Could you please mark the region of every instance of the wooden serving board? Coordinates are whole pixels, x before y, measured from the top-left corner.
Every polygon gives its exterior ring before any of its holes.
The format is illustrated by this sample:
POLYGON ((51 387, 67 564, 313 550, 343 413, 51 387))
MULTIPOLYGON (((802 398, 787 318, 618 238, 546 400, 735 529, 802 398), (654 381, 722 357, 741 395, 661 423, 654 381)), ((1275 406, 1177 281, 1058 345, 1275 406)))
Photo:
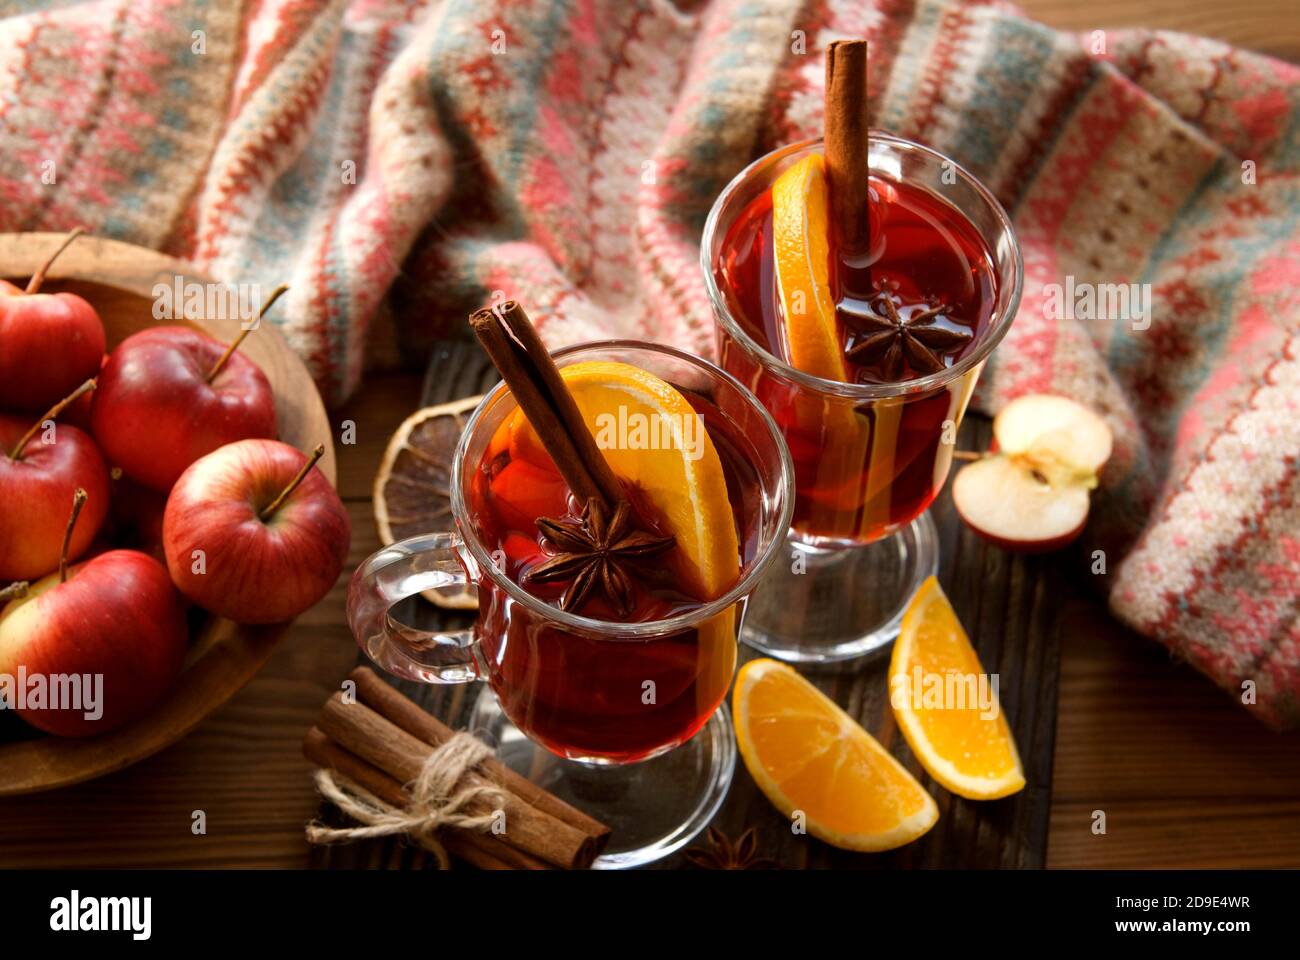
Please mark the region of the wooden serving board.
MULTIPOLYGON (((941 820, 919 841, 883 855, 843 852, 806 836, 792 835, 788 821, 761 795, 740 759, 728 798, 713 824, 734 839, 751 826, 758 828, 760 852, 789 868, 884 869, 899 867, 978 868, 1042 868, 1045 864, 1056 718, 1062 609, 1071 592, 1063 555, 1020 558, 984 543, 959 521, 946 488, 932 509, 941 544, 940 581, 978 651, 984 669, 1000 675, 1000 701, 1010 719, 1028 782, 1022 793, 996 802, 975 802, 956 797, 934 782, 916 761, 894 722, 887 691, 887 657, 876 657, 852 672, 802 671, 893 752, 937 800, 941 820)), ((498 380, 496 372, 475 344, 455 342, 436 348, 424 381, 422 404, 431 405, 486 391, 498 380)), ((311 861, 317 867, 429 868, 435 865, 422 851, 400 841, 378 840, 344 846, 314 848, 311 861)), ((466 727, 480 684, 440 687, 390 680, 401 690, 454 727, 466 727)), ((958 449, 987 449, 992 427, 986 418, 970 416, 960 431, 958 449)), ((446 613, 424 603, 419 626, 466 626, 473 616, 446 613)), ((678 854, 655 865, 660 868, 683 868, 684 859, 678 854)), ((742 644, 741 662, 760 655, 742 644)), ((326 806, 321 817, 333 821, 338 814, 326 806)))
MULTIPOLYGON (((150 713, 124 728, 93 739, 65 739, 41 735, 14 717, 0 713, 0 796, 24 794, 85 781, 128 766, 178 741, 243 687, 265 663, 288 624, 245 628, 220 618, 205 617, 194 630, 184 670, 166 699, 150 713)), ((58 258, 41 292, 72 291, 90 301, 104 321, 110 350, 129 335, 151 326, 175 324, 193 326, 222 341, 231 341, 241 329, 238 317, 213 316, 196 321, 154 319, 155 286, 185 281, 210 284, 211 280, 186 263, 144 248, 105 239, 82 236, 58 258)), ((336 470, 331 428, 324 406, 306 367, 269 322, 248 337, 241 350, 264 370, 276 395, 279 438, 304 450, 324 442, 326 451, 318 466, 333 483, 336 470)), ((0 234, 0 276, 22 285, 64 239, 64 233, 0 234)))

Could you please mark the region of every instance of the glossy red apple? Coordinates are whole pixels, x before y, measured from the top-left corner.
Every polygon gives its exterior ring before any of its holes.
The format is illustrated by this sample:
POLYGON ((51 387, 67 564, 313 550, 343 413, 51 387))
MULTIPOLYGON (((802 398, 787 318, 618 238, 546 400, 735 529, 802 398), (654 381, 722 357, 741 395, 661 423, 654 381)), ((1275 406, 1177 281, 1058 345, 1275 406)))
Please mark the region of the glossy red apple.
POLYGON ((84 298, 69 292, 46 294, 39 292, 47 271, 58 256, 82 232, 79 228, 73 232, 31 279, 25 290, 0 279, 0 408, 35 413, 47 409, 97 372, 105 349, 105 331, 98 314, 84 298))
MULTIPOLYGON (((68 506, 77 487, 85 488, 91 499, 70 546, 68 555, 74 560, 85 553, 105 519, 109 501, 109 473, 102 456, 90 436, 75 427, 56 421, 63 407, 75 401, 79 391, 35 421, 0 414, 0 514, 0 580, 33 580, 53 571, 59 565, 60 549, 68 518, 68 506)), ((81 388, 89 390, 94 382, 90 381, 81 388)))
POLYGON ((0 674, 25 679, 28 692, 42 682, 48 691, 77 682, 83 699, 80 704, 47 699, 37 707, 30 701, 18 714, 36 727, 58 736, 89 736, 112 730, 145 713, 163 697, 180 672, 188 640, 183 605, 162 564, 136 551, 114 550, 33 583, 25 596, 13 600, 0 611, 0 674))
POLYGON ((1096 486, 1098 474, 1113 450, 1111 430, 1099 416, 1069 398, 1035 393, 1014 400, 993 420, 997 452, 971 463, 958 472, 953 485, 953 501, 961 518, 979 535, 1005 549, 1026 553, 1043 553, 1066 546, 1083 532, 1090 510, 1090 491, 1096 486))
POLYGON ((171 578, 186 597, 205 609, 241 623, 269 623, 290 620, 322 598, 336 582, 346 560, 350 539, 349 517, 333 486, 315 466, 324 449, 318 446, 311 459, 287 444, 265 440, 246 440, 225 446, 195 462, 181 477, 169 497, 164 518, 164 546, 171 578))
POLYGON ((257 364, 210 337, 189 328, 167 326, 147 329, 126 339, 112 352, 100 378, 92 409, 92 431, 109 463, 121 468, 131 478, 158 491, 167 492, 190 464, 227 443, 250 438, 270 438, 276 435, 275 401, 269 382, 257 364))

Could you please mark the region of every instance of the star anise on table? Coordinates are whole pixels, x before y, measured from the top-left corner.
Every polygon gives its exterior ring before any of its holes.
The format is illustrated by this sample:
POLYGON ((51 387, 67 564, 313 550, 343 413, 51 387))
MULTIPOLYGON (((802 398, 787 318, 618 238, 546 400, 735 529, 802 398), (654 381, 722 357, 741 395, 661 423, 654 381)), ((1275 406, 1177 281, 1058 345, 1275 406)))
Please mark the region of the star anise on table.
POLYGON ((662 537, 630 527, 631 511, 627 501, 620 501, 607 523, 604 508, 598 499, 591 498, 579 519, 538 518, 537 527, 560 551, 526 572, 523 578, 527 582, 547 583, 571 580, 561 597, 560 606, 565 611, 577 611, 598 587, 621 616, 629 613, 633 605, 634 589, 628 570, 669 550, 676 543, 673 536, 662 537))
POLYGON ((734 843, 721 831, 714 827, 708 828, 706 845, 688 848, 683 853, 683 857, 698 869, 721 870, 779 869, 780 865, 775 860, 757 855, 757 830, 753 827, 746 829, 734 843))
POLYGON ((869 311, 849 313, 851 324, 859 335, 847 352, 849 359, 860 365, 879 364, 886 378, 895 379, 901 375, 905 359, 913 369, 925 374, 939 372, 945 368, 944 355, 969 341, 972 332, 937 326, 932 322, 947 311, 943 305, 931 306, 904 319, 892 294, 884 291, 871 303, 869 311))

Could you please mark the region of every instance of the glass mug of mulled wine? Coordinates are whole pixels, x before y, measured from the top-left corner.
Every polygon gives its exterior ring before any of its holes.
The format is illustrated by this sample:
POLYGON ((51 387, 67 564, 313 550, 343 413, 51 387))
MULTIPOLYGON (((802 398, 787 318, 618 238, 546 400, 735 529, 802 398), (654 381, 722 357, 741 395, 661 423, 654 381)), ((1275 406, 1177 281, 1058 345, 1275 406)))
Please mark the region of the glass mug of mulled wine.
MULTIPOLYGON (((398 677, 438 684, 483 680, 491 689, 478 698, 469 729, 497 748, 499 760, 612 827, 611 840, 596 867, 630 867, 666 856, 690 841, 711 819, 726 794, 735 766, 734 736, 723 701, 735 669, 739 631, 749 595, 781 551, 791 515, 793 467, 780 431, 767 410, 738 381, 707 361, 664 346, 612 340, 568 348, 553 355, 562 374, 614 363, 647 372, 672 387, 691 407, 697 436, 684 416, 675 428, 678 443, 711 448, 721 469, 713 496, 735 531, 726 537, 732 572, 716 597, 699 597, 674 581, 672 555, 657 550, 623 573, 635 582, 623 608, 596 590, 579 611, 562 609, 568 584, 533 575, 562 548, 584 549, 568 540, 593 529, 589 517, 539 443, 528 440, 528 424, 505 382, 486 396, 469 419, 451 463, 451 505, 457 531, 407 539, 377 552, 358 567, 350 587, 347 614, 357 642, 372 660, 398 677), (399 619, 399 604, 428 590, 455 590, 467 584, 477 587, 479 611, 473 628, 457 631, 422 631, 399 619)), ((655 437, 645 434, 597 438, 618 473, 617 443, 646 446, 655 437)), ((700 513, 701 536, 718 534, 719 522, 700 513)), ((597 535, 624 521, 607 515, 596 518, 597 535)))
POLYGON ((740 173, 716 199, 703 233, 701 261, 715 316, 720 365, 756 393, 782 429, 795 465, 796 493, 789 548, 756 593, 742 639, 781 660, 824 663, 848 660, 882 649, 896 638, 907 602, 920 584, 937 569, 937 535, 927 511, 947 478, 959 427, 981 368, 1012 322, 1019 303, 1024 267, 1010 219, 989 191, 953 160, 919 144, 873 130, 868 138, 870 250, 854 258, 835 249, 835 231, 823 231, 835 333, 819 358, 802 323, 810 308, 796 297, 817 294, 797 274, 804 266, 797 232, 816 218, 815 210, 794 208, 809 195, 800 175, 817 176, 823 145, 820 139, 788 145, 762 157, 740 173), (818 363, 835 378, 806 372, 818 363), (795 363, 800 350, 816 362, 795 363))

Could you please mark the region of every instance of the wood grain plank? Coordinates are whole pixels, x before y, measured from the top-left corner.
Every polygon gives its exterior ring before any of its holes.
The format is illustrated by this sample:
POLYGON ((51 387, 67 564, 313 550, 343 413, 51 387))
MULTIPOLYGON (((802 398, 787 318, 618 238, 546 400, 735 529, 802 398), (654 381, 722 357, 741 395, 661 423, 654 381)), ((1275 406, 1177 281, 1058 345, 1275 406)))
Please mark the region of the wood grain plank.
POLYGON ((1054 868, 1089 866, 1117 869, 1197 869, 1294 868, 1300 859, 1300 799, 1206 803, 1162 798, 1152 801, 1106 800, 1098 804, 1067 802, 1055 803, 1052 812, 1052 838, 1048 866, 1054 868), (1093 834, 1094 811, 1100 809, 1106 813, 1106 835, 1093 834))
POLYGON ((337 414, 336 421, 341 427, 351 421, 355 431, 354 444, 339 443, 338 447, 340 460, 346 457, 348 470, 341 467, 337 482, 340 496, 347 500, 370 502, 375 473, 389 440, 402 421, 419 406, 423 374, 399 372, 370 378, 350 403, 337 414))
POLYGON ((1211 38, 1292 61, 1300 60, 1300 13, 1294 0, 1252 0, 1234 3, 1180 0, 1091 0, 1086 4, 1075 0, 1020 0, 1018 6, 1030 17, 1058 29, 1080 31, 1102 28, 1141 27, 1177 31, 1211 38))
MULTIPOLYGON (((1098 604, 1077 603, 1067 610, 1062 670, 1062 708, 1059 720, 1055 798, 1059 804, 1091 804, 1098 809, 1119 801, 1151 804, 1195 801, 1222 811, 1263 801, 1280 801, 1300 797, 1300 734, 1278 734, 1265 727, 1206 678, 1171 658, 1164 649, 1113 622, 1098 604)), ((1291 827, 1300 835, 1300 820, 1291 827)))

